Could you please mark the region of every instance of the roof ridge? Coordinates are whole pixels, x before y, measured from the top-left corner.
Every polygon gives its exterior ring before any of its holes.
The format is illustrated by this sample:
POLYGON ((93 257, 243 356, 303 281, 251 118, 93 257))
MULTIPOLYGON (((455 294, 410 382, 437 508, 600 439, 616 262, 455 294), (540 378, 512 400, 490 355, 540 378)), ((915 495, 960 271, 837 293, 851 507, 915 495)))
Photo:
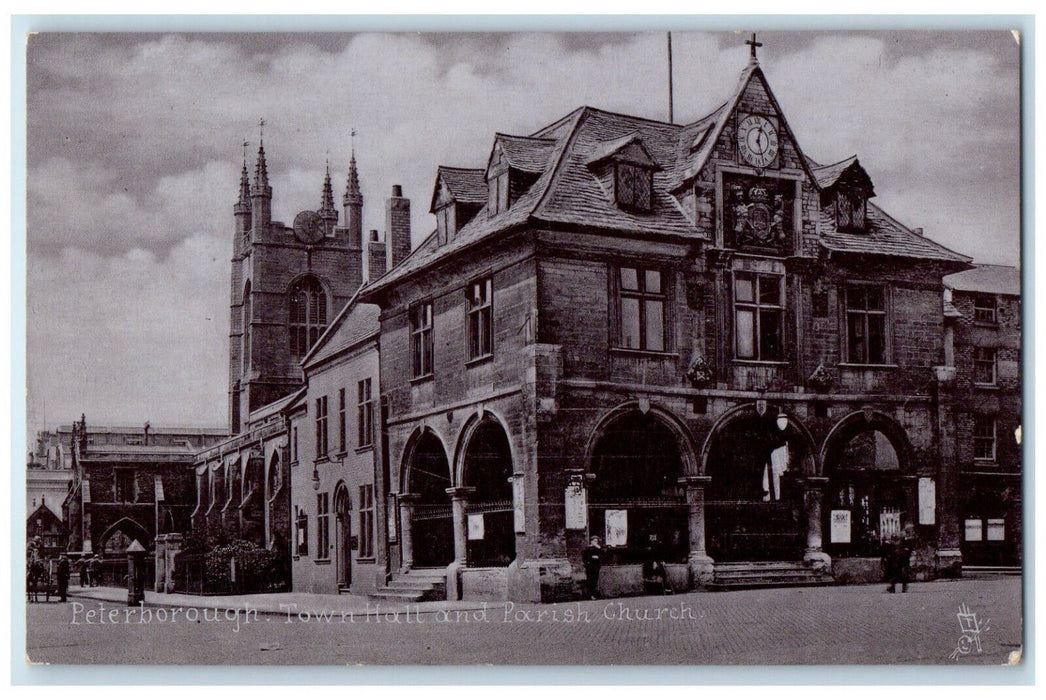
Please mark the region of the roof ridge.
POLYGON ((556 138, 529 136, 525 136, 495 131, 495 139, 496 141, 499 137, 506 138, 533 141, 539 141, 544 143, 555 144, 556 138))
POLYGON ((464 172, 474 172, 472 171, 484 172, 484 168, 480 167, 476 168, 472 168, 456 166, 438 165, 437 167, 438 171, 443 170, 452 170, 464 172))
POLYGON ((570 149, 580 130, 581 123, 593 108, 584 106, 577 114, 568 134, 563 140, 563 144, 555 158, 555 163, 552 168, 544 189, 528 213, 528 218, 535 215, 539 210, 543 210, 549 193, 553 188, 553 184, 558 180, 564 160, 565 155, 570 149))
POLYGON ((965 255, 949 248, 927 236, 917 234, 908 226, 892 216, 875 203, 868 200, 866 205, 875 209, 880 214, 891 222, 896 225, 906 234, 923 240, 945 252, 955 255, 969 263, 973 259, 965 255))
POLYGON ((647 117, 632 115, 596 107, 586 106, 583 108, 589 111, 616 117, 620 117, 631 120, 641 121, 678 129, 682 129, 687 125, 664 121, 647 117))
POLYGON ((847 157, 829 164, 819 164, 811 158, 807 156, 806 158, 812 166, 813 171, 837 166, 845 162, 858 159, 858 154, 854 153, 853 155, 847 157))

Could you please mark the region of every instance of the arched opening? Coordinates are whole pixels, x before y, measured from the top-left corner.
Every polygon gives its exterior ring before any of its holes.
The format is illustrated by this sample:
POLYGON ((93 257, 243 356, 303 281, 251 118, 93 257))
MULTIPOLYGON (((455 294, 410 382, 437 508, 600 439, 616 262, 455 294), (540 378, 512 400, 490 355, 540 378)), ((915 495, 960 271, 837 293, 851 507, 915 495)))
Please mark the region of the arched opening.
POLYGON ((589 487, 588 508, 590 536, 600 536, 616 563, 641 563, 655 547, 666 561, 681 562, 686 560, 689 547, 688 514, 684 491, 677 481, 684 475, 683 460, 677 436, 658 416, 636 410, 625 413, 606 424, 594 446, 591 463, 595 478, 589 487))
POLYGON ((711 478, 706 497, 708 552, 715 561, 795 561, 802 557, 805 528, 801 483, 804 463, 810 465, 812 456, 808 438, 790 417, 786 423, 778 412, 770 410, 761 415, 747 407, 717 429, 710 438, 705 469, 711 478))
POLYGON ((413 508, 410 526, 413 551, 413 565, 417 567, 433 567, 446 566, 454 560, 453 526, 451 502, 447 489, 451 487, 450 469, 446 453, 441 442, 433 433, 426 431, 419 438, 411 454, 407 474, 407 491, 418 496, 413 508))
POLYGON ((252 309, 251 284, 248 279, 244 289, 242 304, 242 371, 245 375, 249 370, 251 361, 251 331, 252 309))
POLYGON ((152 538, 144 527, 138 523, 128 518, 124 518, 109 526, 102 536, 102 546, 104 554, 124 554, 132 542, 136 541, 147 550, 151 548, 152 538))
POLYGON ((283 471, 280 450, 275 450, 271 456, 268 469, 267 486, 267 496, 268 502, 266 522, 267 534, 267 540, 269 548, 283 549, 286 542, 290 541, 290 496, 289 489, 284 487, 285 476, 283 471))
POLYGON ((342 481, 336 489, 334 503, 336 522, 336 569, 338 586, 347 588, 351 583, 351 503, 348 489, 342 481))
POLYGON ((884 418, 875 417, 870 421, 860 413, 837 424, 826 442, 824 459, 825 473, 829 481, 824 493, 823 510, 824 549, 831 557, 881 557, 884 544, 902 532, 905 525, 914 519, 914 482, 905 478, 906 452, 895 432, 901 429, 884 418))
POLYGON ((289 324, 290 352, 293 357, 304 357, 316 342, 327 326, 327 300, 325 291, 317 279, 311 276, 306 276, 295 282, 289 291, 289 324))
POLYGON ((463 457, 463 485, 476 489, 468 497, 467 513, 468 521, 467 546, 467 562, 469 566, 508 566, 515 558, 515 539, 511 479, 514 474, 508 438, 500 423, 495 420, 483 420, 468 438, 463 457))
POLYGON ((248 458, 242 486, 242 499, 239 505, 241 524, 241 537, 260 546, 265 546, 264 535, 264 463, 263 458, 256 456, 248 458))

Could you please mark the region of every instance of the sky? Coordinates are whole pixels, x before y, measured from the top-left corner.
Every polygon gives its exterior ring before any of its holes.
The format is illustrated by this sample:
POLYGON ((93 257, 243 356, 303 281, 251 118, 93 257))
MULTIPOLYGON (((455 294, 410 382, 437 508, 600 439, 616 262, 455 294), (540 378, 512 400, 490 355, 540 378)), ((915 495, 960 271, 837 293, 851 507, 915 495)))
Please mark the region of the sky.
MULTIPOLYGON (((30 433, 86 416, 94 425, 221 426, 227 422, 229 264, 244 140, 252 173, 262 116, 275 219, 290 224, 298 210, 319 208, 325 162, 329 162, 338 206, 345 186, 353 130, 363 196, 365 229, 384 229, 384 201, 397 183, 411 200, 415 244, 435 228, 429 205, 437 166, 484 167, 495 132, 527 135, 582 105, 667 121, 667 70, 665 34, 529 34, 35 34, 27 42, 27 420, 30 433)), ((825 164, 856 154, 874 182, 877 204, 895 218, 979 262, 1017 264, 1020 235, 1019 47, 1009 32, 760 32, 760 63, 805 154, 825 164)), ((675 121, 694 121, 728 99, 748 58, 747 34, 674 32, 675 121)))

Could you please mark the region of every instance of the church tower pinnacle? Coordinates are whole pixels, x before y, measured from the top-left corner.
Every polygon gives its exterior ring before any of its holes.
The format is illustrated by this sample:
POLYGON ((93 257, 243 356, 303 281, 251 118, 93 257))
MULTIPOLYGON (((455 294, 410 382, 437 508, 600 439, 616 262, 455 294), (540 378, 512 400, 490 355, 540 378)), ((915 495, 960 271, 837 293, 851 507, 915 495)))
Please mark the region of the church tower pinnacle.
POLYGON ((348 230, 349 240, 354 246, 362 246, 363 242, 362 231, 362 213, 363 199, 359 183, 354 142, 356 131, 352 129, 351 134, 353 141, 346 190, 343 201, 345 224, 348 230))
POLYGON ((263 129, 266 121, 262 118, 259 122, 261 138, 256 162, 254 183, 251 188, 252 216, 255 237, 267 234, 271 221, 271 211, 272 189, 269 184, 263 138, 263 129))
POLYGON ((321 200, 321 205, 318 213, 323 220, 328 223, 328 230, 333 229, 338 219, 338 213, 334 206, 333 194, 330 175, 329 159, 325 166, 325 175, 321 200))

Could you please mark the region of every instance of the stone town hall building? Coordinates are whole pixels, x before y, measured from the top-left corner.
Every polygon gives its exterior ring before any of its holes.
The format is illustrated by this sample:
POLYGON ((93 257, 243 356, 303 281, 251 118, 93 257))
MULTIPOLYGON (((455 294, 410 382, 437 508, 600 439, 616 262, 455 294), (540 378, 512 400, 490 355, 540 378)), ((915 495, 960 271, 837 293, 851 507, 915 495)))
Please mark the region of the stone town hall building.
POLYGON ((942 277, 970 268, 969 260, 907 227, 876 206, 874 182, 855 156, 824 165, 805 155, 754 55, 734 92, 715 112, 691 124, 666 123, 582 107, 527 136, 496 134, 485 162, 438 169, 430 206, 438 227, 411 252, 408 203, 397 190, 387 204, 385 243, 362 235, 355 159, 345 198, 345 227, 338 227, 328 175, 320 211, 300 213, 293 229, 270 221, 264 151, 251 184, 244 166, 231 287, 230 417, 234 438, 197 456, 197 527, 261 527, 264 542, 288 538, 295 589, 347 590, 408 599, 434 595, 550 601, 579 596, 582 551, 593 534, 605 540, 609 559, 599 585, 607 596, 643 590, 641 563, 652 546, 662 551, 676 589, 768 579, 863 581, 877 576, 882 541, 911 525, 917 538, 916 567, 922 577, 958 571, 961 563, 954 369, 946 364, 942 277), (257 492, 259 524, 242 517, 243 494, 257 492))

